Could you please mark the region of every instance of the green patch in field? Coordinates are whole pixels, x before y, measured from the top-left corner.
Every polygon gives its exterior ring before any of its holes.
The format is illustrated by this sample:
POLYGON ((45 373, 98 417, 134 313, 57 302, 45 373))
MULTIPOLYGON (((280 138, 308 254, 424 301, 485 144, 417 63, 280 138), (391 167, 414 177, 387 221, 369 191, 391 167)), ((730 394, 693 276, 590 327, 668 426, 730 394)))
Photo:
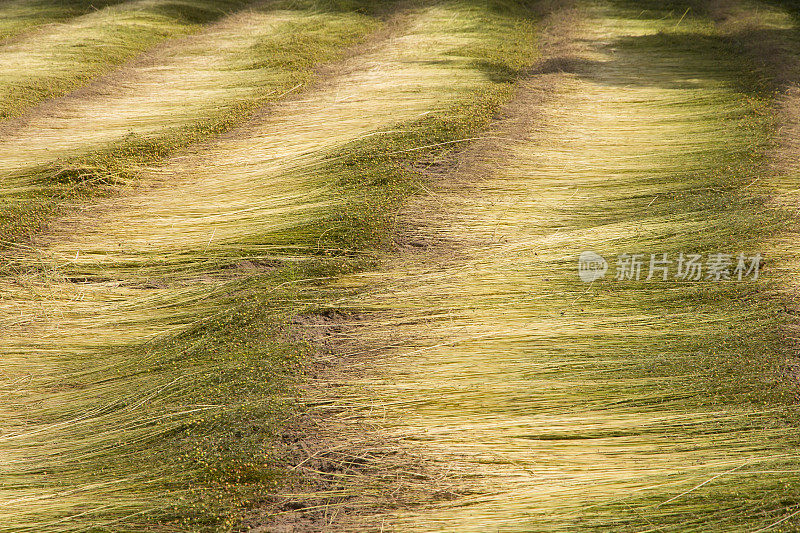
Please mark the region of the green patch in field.
POLYGON ((375 21, 370 17, 351 14, 340 14, 335 16, 323 17, 312 23, 296 23, 287 26, 280 36, 262 40, 253 47, 252 52, 253 62, 250 68, 259 69, 270 69, 289 77, 293 83, 307 83, 313 74, 313 67, 331 59, 331 51, 356 43, 360 39, 369 31, 375 29, 375 21))

